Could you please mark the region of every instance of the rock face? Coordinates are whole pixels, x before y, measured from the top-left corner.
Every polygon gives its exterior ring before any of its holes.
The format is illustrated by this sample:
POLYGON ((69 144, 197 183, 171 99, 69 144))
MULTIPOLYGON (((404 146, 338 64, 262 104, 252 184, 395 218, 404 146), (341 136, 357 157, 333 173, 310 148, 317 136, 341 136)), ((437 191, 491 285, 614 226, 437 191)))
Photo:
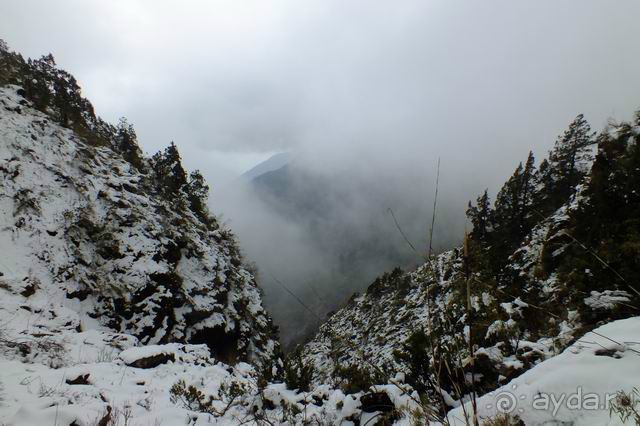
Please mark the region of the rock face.
MULTIPOLYGON (((135 336, 144 344, 176 342, 206 344, 217 359, 232 363, 243 361, 261 363, 272 359, 280 352, 271 321, 262 305, 260 292, 251 273, 245 268, 233 235, 219 225, 206 208, 206 184, 203 195, 197 193, 198 176, 186 179, 174 146, 152 159, 143 158, 135 142, 135 132, 125 126, 113 127, 94 117, 88 102, 62 115, 56 104, 36 109, 40 100, 35 89, 26 90, 16 85, 4 85, 0 90, 0 224, 0 291, 23 297, 24 309, 33 309, 29 301, 44 300, 51 306, 41 306, 42 316, 49 316, 65 329, 80 331, 103 327, 135 336)), ((20 82, 20 76, 38 69, 32 62, 26 63, 14 54, 0 51, 0 83, 20 82)), ((50 70, 39 78, 55 81, 57 75, 50 70)))

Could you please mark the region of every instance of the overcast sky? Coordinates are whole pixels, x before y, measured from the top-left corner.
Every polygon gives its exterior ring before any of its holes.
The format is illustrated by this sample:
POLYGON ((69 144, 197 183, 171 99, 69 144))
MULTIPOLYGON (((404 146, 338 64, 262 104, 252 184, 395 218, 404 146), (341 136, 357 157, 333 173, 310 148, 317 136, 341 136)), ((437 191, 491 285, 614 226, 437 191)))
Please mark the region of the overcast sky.
POLYGON ((143 148, 151 153, 175 140, 188 166, 202 168, 215 184, 279 150, 299 150, 312 159, 331 157, 370 156, 386 160, 390 152, 411 152, 412 157, 423 155, 443 156, 443 163, 459 169, 457 161, 491 161, 492 173, 480 172, 485 187, 500 182, 530 148, 541 155, 576 114, 582 111, 597 129, 611 116, 626 118, 640 105, 640 31, 640 4, 637 0, 487 1, 467 0, 380 1, 350 0, 240 0, 218 1, 117 0, 103 1, 75 0, 0 0, 0 37, 29 57, 52 52, 60 65, 75 74, 100 115, 111 121, 125 115, 136 125, 143 148))

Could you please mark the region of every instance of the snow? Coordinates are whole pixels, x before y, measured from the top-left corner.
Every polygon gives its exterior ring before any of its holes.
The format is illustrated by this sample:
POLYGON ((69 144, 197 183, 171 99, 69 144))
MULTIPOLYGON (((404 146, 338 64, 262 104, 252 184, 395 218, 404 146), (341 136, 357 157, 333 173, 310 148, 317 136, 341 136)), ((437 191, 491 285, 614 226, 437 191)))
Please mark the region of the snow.
MULTIPOLYGON (((109 407, 122 412, 129 409, 137 424, 184 424, 189 417, 197 419, 194 424, 208 424, 210 416, 190 412, 171 403, 169 392, 170 387, 180 379, 203 383, 209 387, 217 389, 221 383, 232 378, 247 380, 242 376, 229 373, 226 366, 216 365, 203 366, 175 364, 158 367, 149 370, 135 369, 113 363, 87 364, 65 369, 52 369, 36 364, 26 364, 13 361, 0 361, 1 377, 6 393, 5 400, 0 408, 0 423, 7 425, 71 424, 90 425, 104 416, 109 407), (77 377, 79 373, 89 373, 90 385, 69 385, 65 380, 77 377), (57 417, 57 422, 51 421, 57 417)), ((231 413, 223 424, 233 424, 238 413, 231 413)))
POLYGON ((141 359, 148 358, 160 355, 173 355, 173 359, 194 363, 201 359, 206 360, 211 357, 208 348, 204 345, 186 345, 174 343, 173 344, 157 345, 150 345, 139 347, 135 347, 122 351, 118 356, 126 365, 130 365, 141 359))
MULTIPOLYGON (((619 391, 631 392, 638 385, 640 378, 640 316, 606 324, 585 335, 559 355, 542 362, 509 383, 477 400, 478 414, 481 419, 489 419, 501 413, 496 406, 499 402, 503 402, 512 415, 517 415, 528 425, 568 424, 589 426, 618 425, 624 424, 614 415, 610 415, 608 405, 619 391), (592 403, 597 400, 597 407, 592 403)), ((465 425, 462 408, 451 410, 448 417, 452 425, 465 425)), ((471 412, 471 405, 467 403, 467 412, 471 412)))
POLYGON ((0 87, 0 178, 4 181, 0 197, 0 285, 13 294, 35 293, 23 300, 8 300, 2 308, 17 328, 26 327, 25 333, 30 334, 41 326, 56 323, 64 329, 97 330, 113 329, 136 336, 144 343, 154 344, 169 341, 189 342, 198 331, 221 327, 231 334, 241 329, 237 351, 257 360, 271 358, 277 351, 277 344, 269 334, 271 325, 252 275, 232 262, 230 253, 234 243, 219 230, 207 230, 191 212, 176 208, 174 200, 168 201, 159 196, 148 177, 123 159, 121 155, 109 146, 92 145, 69 129, 58 125, 45 114, 30 107, 28 102, 17 94, 18 86, 0 87), (179 277, 178 285, 170 289, 153 281, 156 274, 174 274, 179 277), (165 253, 178 243, 183 247, 175 264, 165 253), (130 315, 117 313, 114 305, 130 305, 130 315), (169 316, 165 307, 177 299, 186 301, 176 303, 169 316))
POLYGON ((584 299, 585 304, 593 309, 613 309, 619 304, 627 302, 630 302, 631 295, 627 291, 606 290, 602 292, 594 291, 590 291, 590 296, 584 299))

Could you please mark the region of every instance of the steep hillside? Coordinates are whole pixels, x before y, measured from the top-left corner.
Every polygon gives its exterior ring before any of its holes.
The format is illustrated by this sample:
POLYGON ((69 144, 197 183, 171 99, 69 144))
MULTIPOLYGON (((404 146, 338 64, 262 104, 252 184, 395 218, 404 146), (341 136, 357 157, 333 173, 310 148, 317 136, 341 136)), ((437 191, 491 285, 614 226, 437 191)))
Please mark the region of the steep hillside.
MULTIPOLYGON (((136 143, 134 130, 124 121, 115 128, 94 117, 89 103, 79 96, 79 90, 70 76, 56 68, 52 58, 26 62, 6 49, 0 53, 0 81, 5 84, 0 90, 0 174, 3 184, 0 199, 1 228, 0 233, 0 278, 3 300, 13 300, 42 322, 63 317, 62 328, 81 331, 104 327, 119 332, 131 334, 145 344, 176 342, 206 344, 218 359, 233 363, 239 361, 266 362, 276 356, 279 350, 270 318, 262 307, 260 292, 252 275, 244 266, 232 234, 219 226, 206 209, 206 185, 199 173, 185 174, 175 145, 149 159, 143 158, 136 143), (7 82, 28 83, 25 88, 7 82)), ((9 322, 14 314, 13 305, 3 303, 0 323, 9 322)))
POLYGON ((405 373, 406 381, 427 400, 445 410, 474 394, 484 394, 518 376, 540 362, 560 352, 585 332, 612 320, 638 315, 640 295, 635 287, 640 275, 640 149, 638 142, 640 119, 639 114, 635 122, 613 125, 596 138, 580 115, 560 138, 546 160, 536 169, 532 154, 525 165, 520 165, 499 193, 493 207, 486 193, 468 211, 474 227, 463 246, 434 257, 415 271, 408 273, 396 270, 377 279, 363 295, 356 295, 321 327, 315 338, 302 348, 302 361, 315 369, 315 380, 365 388, 370 384, 386 380, 399 371, 405 373), (593 161, 594 145, 598 151, 593 161))

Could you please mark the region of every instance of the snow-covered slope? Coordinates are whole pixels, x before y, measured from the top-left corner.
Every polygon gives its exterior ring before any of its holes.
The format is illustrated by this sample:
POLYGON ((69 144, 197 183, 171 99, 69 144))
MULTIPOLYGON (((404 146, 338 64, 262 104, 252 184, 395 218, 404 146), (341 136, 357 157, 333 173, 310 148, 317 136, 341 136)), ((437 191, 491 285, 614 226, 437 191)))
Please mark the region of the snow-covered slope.
MULTIPOLYGON (((315 337, 302 348, 302 358, 316 370, 315 383, 327 382, 368 384, 403 372, 407 380, 428 402, 442 412, 458 405, 472 394, 487 394, 565 350, 581 335, 611 321, 638 315, 639 292, 636 284, 640 269, 639 211, 640 155, 638 141, 640 118, 639 113, 635 122, 622 124, 598 136, 598 151, 593 167, 559 207, 546 216, 533 209, 523 215, 531 224, 522 238, 503 243, 515 226, 495 240, 467 239, 463 246, 435 256, 413 272, 394 271, 380 277, 361 295, 357 295, 323 324, 315 337)), ((559 185, 552 183, 533 191, 534 198, 544 191, 556 196, 559 185)), ((507 194, 523 176, 517 174, 504 186, 502 195, 507 194)), ((498 211, 495 217, 518 218, 510 211, 498 211)), ((487 232, 494 232, 499 219, 494 219, 487 232)), ((618 375, 626 374, 623 363, 619 363, 618 375)), ((555 162, 559 151, 554 151, 550 158, 555 162)), ((632 380, 640 381, 640 376, 632 375, 632 380)))
POLYGON ((0 195, 0 287, 3 303, 0 307, 0 324, 11 324, 2 331, 12 339, 38 339, 42 335, 64 330, 111 330, 130 334, 145 344, 177 342, 206 344, 217 357, 228 362, 245 361, 261 362, 273 358, 278 351, 270 320, 262 306, 260 294, 253 277, 242 265, 235 242, 229 232, 215 225, 202 223, 178 198, 172 200, 162 196, 148 169, 139 170, 109 146, 92 145, 71 130, 57 124, 49 116, 30 107, 30 103, 18 94, 18 86, 0 87, 0 178, 3 183, 0 195))
MULTIPOLYGON (((315 366, 317 383, 336 379, 336 368, 353 365, 371 371, 412 373, 408 355, 418 350, 426 351, 427 359, 423 360, 427 369, 434 368, 433 356, 446 359, 462 371, 470 371, 468 344, 468 327, 464 291, 463 248, 458 248, 444 253, 412 272, 406 273, 398 269, 377 279, 364 294, 355 296, 323 325, 313 339, 303 347, 304 360, 315 366), (428 343, 428 338, 436 342, 432 353, 428 343), (413 340, 417 335, 429 336, 423 341, 413 340)), ((578 194, 572 203, 559 209, 557 213, 536 226, 521 248, 512 257, 508 270, 520 277, 520 291, 475 281, 472 298, 476 392, 485 393, 521 374, 538 363, 557 354, 578 337, 588 324, 579 312, 598 312, 601 318, 610 315, 631 299, 629 292, 604 284, 601 289, 580 297, 580 305, 558 303, 559 294, 563 291, 556 274, 552 273, 545 279, 540 279, 538 269, 544 246, 549 246, 565 235, 569 210, 575 210, 586 200, 578 194)), ((447 405, 456 404, 455 380, 448 376, 441 383, 447 405)))
MULTIPOLYGON (((139 346, 132 336, 94 330, 86 332, 62 331, 41 342, 44 346, 34 350, 56 354, 56 344, 63 344, 67 352, 59 352, 49 360, 35 358, 28 360, 12 357, 5 348, 0 359, 0 382, 2 386, 0 409, 0 424, 30 426, 47 424, 87 426, 132 424, 136 425, 273 424, 283 425, 304 424, 338 425, 375 424, 376 419, 399 425, 426 425, 430 421, 417 394, 397 376, 391 383, 374 385, 364 391, 348 395, 328 384, 316 386, 308 392, 288 390, 283 382, 259 385, 259 376, 252 366, 242 363, 232 366, 213 361, 206 346, 175 344, 139 346), (199 399, 191 399, 179 390, 192 385, 203 396, 199 399), (389 405, 376 405, 376 401, 382 401, 389 405), (198 405, 203 400, 209 404, 198 405)), ((588 333, 561 354, 541 363, 504 386, 477 399, 478 415, 482 425, 506 413, 524 421, 526 425, 576 425, 593 426, 626 424, 609 411, 619 391, 632 392, 640 375, 638 357, 640 318, 633 318, 608 324, 588 333)), ((448 413, 450 425, 467 425, 464 415, 472 412, 469 402, 463 411, 461 406, 448 413)))
MULTIPOLYGON (((172 344, 129 348, 133 343, 113 334, 94 332, 73 335, 67 333, 68 367, 54 368, 38 363, 27 363, 0 358, 0 379, 2 383, 2 400, 0 404, 0 424, 9 426, 72 425, 83 426, 106 425, 195 425, 216 424, 234 426, 242 424, 257 425, 288 425, 301 424, 344 425, 363 424, 379 415, 380 411, 371 410, 363 411, 362 394, 348 395, 327 386, 321 386, 309 392, 287 390, 285 384, 269 384, 260 388, 255 369, 244 362, 231 366, 216 362, 210 358, 207 348, 202 345, 172 344), (136 361, 153 359, 153 357, 167 357, 167 361, 152 368, 140 368, 136 361), (179 390, 192 387, 202 396, 194 399, 179 390)), ((417 407, 410 395, 404 394, 402 386, 382 385, 374 388, 372 394, 387 394, 389 403, 406 413, 417 407)), ((410 425, 410 417, 406 416, 398 424, 410 425)))
MULTIPOLYGON (((615 405, 620 392, 632 395, 640 380, 640 318, 636 317, 609 323, 585 334, 559 355, 537 365, 514 380, 477 400, 479 419, 489 419, 505 414, 520 418, 527 425, 591 425, 596 426, 634 424, 633 418, 624 423, 620 417, 610 411, 615 405)), ((448 417, 452 425, 467 425, 464 412, 472 413, 471 404, 467 403, 464 410, 461 406, 450 412, 448 417)))

